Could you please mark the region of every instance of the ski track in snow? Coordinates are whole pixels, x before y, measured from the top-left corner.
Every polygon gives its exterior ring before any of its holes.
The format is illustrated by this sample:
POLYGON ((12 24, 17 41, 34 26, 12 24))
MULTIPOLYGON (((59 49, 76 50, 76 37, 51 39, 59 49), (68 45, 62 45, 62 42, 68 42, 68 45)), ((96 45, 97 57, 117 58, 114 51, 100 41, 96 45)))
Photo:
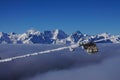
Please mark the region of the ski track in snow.
POLYGON ((32 56, 39 55, 44 53, 48 53, 58 51, 71 48, 76 48, 80 46, 76 44, 73 45, 64 47, 62 47, 58 48, 49 50, 41 51, 42 52, 37 52, 29 54, 22 55, 20 56, 12 57, 0 60, 0 62, 6 62, 18 59, 23 58, 24 58, 32 56))

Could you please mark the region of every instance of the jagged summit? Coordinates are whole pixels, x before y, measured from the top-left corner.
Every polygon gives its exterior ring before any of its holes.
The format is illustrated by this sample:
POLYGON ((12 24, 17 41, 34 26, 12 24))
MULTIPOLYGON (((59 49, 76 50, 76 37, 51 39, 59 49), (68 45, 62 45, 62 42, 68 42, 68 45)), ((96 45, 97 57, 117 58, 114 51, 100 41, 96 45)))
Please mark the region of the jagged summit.
POLYGON ((79 31, 77 31, 72 34, 75 34, 84 35, 79 31))
POLYGON ((41 32, 34 29, 31 29, 27 30, 26 34, 27 33, 28 34, 37 35, 41 34, 39 33, 41 32))
POLYGON ((0 44, 73 44, 78 42, 79 41, 89 41, 91 40, 98 43, 120 43, 120 35, 112 35, 108 33, 104 33, 96 35, 89 35, 83 34, 79 31, 73 32, 73 33, 69 35, 67 34, 63 31, 58 29, 51 31, 47 31, 41 32, 37 30, 33 29, 30 29, 28 30, 24 33, 23 34, 19 34, 12 32, 13 33, 8 33, 0 32, 0 44))
POLYGON ((79 39, 85 36, 79 31, 77 31, 73 33, 69 36, 73 41, 74 42, 76 42, 74 43, 78 42, 79 39))
POLYGON ((58 29, 57 29, 53 31, 53 39, 63 39, 67 38, 68 35, 63 31, 58 29))

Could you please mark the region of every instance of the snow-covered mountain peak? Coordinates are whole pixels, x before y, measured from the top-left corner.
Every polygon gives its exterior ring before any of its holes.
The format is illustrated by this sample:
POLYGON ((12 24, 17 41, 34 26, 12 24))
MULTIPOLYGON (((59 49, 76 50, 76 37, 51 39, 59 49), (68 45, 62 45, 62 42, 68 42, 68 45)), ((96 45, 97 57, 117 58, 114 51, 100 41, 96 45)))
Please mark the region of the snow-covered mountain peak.
POLYGON ((61 34, 65 34, 65 32, 59 29, 57 29, 52 32, 56 35, 61 34))
POLYGON ((75 43, 79 41, 79 39, 83 37, 84 35, 79 31, 75 31, 77 32, 72 33, 67 39, 73 43, 75 43))
POLYGON ((109 33, 105 32, 106 33, 98 34, 98 36, 109 37, 111 36, 109 33))
POLYGON ((80 31, 77 31, 72 34, 84 35, 80 32, 80 31))
POLYGON ((18 33, 13 32, 9 33, 12 35, 16 34, 18 33))
POLYGON ((39 35, 40 33, 41 32, 34 29, 28 29, 30 30, 26 30, 28 31, 25 33, 30 34, 37 35, 35 34, 39 35))
POLYGON ((51 39, 63 39, 67 38, 68 35, 63 31, 61 30, 57 29, 53 31, 53 38, 51 39))
POLYGON ((18 40, 24 40, 29 37, 26 33, 21 34, 18 38, 18 40))
POLYGON ((0 37, 8 36, 8 34, 3 32, 0 32, 0 37))

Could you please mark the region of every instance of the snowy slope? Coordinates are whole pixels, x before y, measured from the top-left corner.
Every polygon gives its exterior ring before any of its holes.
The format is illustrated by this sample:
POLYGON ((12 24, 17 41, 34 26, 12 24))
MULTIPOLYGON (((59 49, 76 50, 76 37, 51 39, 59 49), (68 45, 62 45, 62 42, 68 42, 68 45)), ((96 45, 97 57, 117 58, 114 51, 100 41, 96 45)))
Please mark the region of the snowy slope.
POLYGON ((120 35, 111 35, 107 33, 104 33, 96 35, 89 35, 83 34, 79 31, 77 31, 69 35, 67 34, 63 31, 58 29, 51 31, 46 31, 42 32, 35 30, 31 29, 26 32, 22 34, 17 34, 13 32, 14 33, 8 33, 0 32, 0 44, 73 44, 78 42, 79 41, 93 41, 99 43, 120 43, 120 35))

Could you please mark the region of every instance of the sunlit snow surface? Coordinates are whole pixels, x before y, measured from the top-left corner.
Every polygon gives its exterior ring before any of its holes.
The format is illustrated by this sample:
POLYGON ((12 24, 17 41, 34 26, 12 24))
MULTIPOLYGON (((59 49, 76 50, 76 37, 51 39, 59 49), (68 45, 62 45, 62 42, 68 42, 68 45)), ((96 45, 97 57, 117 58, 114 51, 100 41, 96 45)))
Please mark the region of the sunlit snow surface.
MULTIPOLYGON (((120 80, 120 44, 110 44, 104 43, 106 44, 97 44, 99 48, 99 52, 96 54, 92 55, 87 54, 83 49, 79 48, 72 52, 70 52, 68 48, 67 48, 63 50, 57 50, 57 51, 44 54, 44 53, 39 55, 22 58, 11 60, 13 61, 4 62, 0 63, 0 80, 90 80, 120 80)), ((63 47, 65 48, 68 45, 9 45, 5 44, 7 45, 0 45, 0 56, 2 59, 6 59, 6 58, 18 56, 35 53, 48 50, 51 50, 63 47)))

